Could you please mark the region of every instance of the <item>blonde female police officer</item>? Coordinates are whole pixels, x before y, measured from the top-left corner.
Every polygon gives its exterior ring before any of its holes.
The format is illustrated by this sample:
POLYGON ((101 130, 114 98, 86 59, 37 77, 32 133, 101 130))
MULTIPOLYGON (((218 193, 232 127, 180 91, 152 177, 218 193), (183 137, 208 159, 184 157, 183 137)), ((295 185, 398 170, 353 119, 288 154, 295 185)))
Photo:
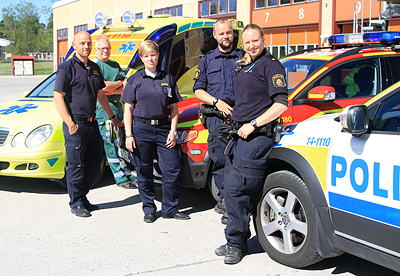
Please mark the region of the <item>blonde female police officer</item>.
POLYGON ((176 132, 178 120, 178 102, 182 100, 173 76, 166 72, 157 70, 159 51, 158 45, 151 41, 143 41, 139 47, 139 55, 145 67, 129 78, 121 98, 125 103, 124 121, 126 136, 126 148, 132 152, 131 159, 136 168, 137 174, 137 183, 141 199, 143 203, 144 219, 146 223, 154 223, 156 208, 154 203, 155 193, 153 175, 153 158, 156 152, 158 159, 163 176, 162 185, 162 207, 161 214, 163 218, 173 218, 182 220, 189 219, 188 215, 178 212, 177 208, 179 197, 180 175, 181 165, 179 148, 176 143, 176 132))
POLYGON ((268 155, 274 144, 272 138, 255 130, 276 120, 287 108, 287 93, 285 71, 281 63, 268 53, 264 47, 264 37, 262 29, 254 24, 248 24, 242 32, 242 40, 246 53, 245 57, 241 60, 242 68, 237 77, 235 85, 235 105, 232 115, 232 119, 242 125, 238 131, 238 136, 230 141, 226 149, 225 181, 224 194, 228 216, 228 222, 225 230, 226 244, 219 247, 214 252, 219 256, 225 256, 224 260, 225 264, 237 264, 242 258, 242 251, 247 252, 247 241, 250 237, 249 221, 256 195, 262 187, 265 175, 268 155))

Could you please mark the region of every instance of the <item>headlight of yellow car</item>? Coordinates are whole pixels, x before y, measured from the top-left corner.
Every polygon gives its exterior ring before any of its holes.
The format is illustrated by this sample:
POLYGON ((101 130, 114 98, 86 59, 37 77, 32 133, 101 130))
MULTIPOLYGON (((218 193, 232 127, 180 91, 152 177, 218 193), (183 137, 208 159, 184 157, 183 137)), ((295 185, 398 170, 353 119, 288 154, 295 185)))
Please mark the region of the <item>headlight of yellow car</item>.
POLYGON ((41 126, 36 129, 29 134, 26 139, 25 144, 28 148, 35 147, 41 144, 47 140, 50 136, 52 134, 53 128, 51 125, 45 125, 41 126))
POLYGON ((14 137, 11 144, 13 146, 11 147, 16 147, 22 143, 23 143, 23 142, 25 138, 24 134, 21 132, 14 136, 14 137))

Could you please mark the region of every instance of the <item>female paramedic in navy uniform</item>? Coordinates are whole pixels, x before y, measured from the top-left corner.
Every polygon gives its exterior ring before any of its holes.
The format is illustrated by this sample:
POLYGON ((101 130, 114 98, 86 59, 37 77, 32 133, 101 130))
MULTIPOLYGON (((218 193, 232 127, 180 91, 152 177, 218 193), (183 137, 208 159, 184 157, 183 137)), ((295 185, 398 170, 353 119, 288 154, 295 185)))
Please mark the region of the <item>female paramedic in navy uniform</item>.
POLYGON ((237 264, 242 258, 242 252, 248 252, 247 241, 250 237, 249 223, 254 202, 259 191, 263 185, 267 164, 268 155, 274 144, 271 133, 260 132, 255 130, 263 126, 270 127, 287 108, 287 98, 288 94, 286 84, 285 71, 281 63, 268 53, 264 47, 264 35, 262 30, 258 25, 250 24, 243 29, 242 40, 246 54, 241 61, 242 68, 238 74, 235 85, 235 105, 231 118, 242 126, 238 129, 238 136, 231 139, 225 151, 227 156, 225 168, 225 198, 228 215, 228 222, 225 230, 226 244, 219 247, 214 252, 219 256, 225 256, 224 260, 225 264, 237 264))
POLYGON ((137 72, 127 80, 127 84, 122 95, 121 100, 125 102, 124 120, 126 137, 126 147, 131 153, 131 162, 135 165, 137 173, 137 181, 140 197, 143 203, 144 219, 146 223, 154 223, 156 208, 154 203, 155 193, 153 175, 153 159, 156 153, 159 159, 159 164, 163 175, 162 180, 162 207, 161 214, 163 218, 190 219, 188 215, 177 211, 179 197, 180 175, 181 165, 179 148, 176 143, 176 132, 178 120, 178 102, 182 100, 173 76, 166 72, 157 70, 159 51, 158 45, 151 41, 143 41, 139 47, 139 55, 145 67, 137 72))

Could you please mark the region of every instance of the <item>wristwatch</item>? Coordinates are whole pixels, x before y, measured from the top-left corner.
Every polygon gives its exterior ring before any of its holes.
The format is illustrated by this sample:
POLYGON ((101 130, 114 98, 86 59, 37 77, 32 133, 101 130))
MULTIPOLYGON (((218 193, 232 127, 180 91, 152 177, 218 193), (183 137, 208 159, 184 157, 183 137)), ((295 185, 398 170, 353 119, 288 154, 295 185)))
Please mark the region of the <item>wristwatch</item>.
POLYGON ((114 114, 110 117, 109 118, 110 120, 114 120, 112 119, 116 118, 116 115, 114 114))
POLYGON ((252 120, 251 120, 250 124, 252 125, 250 126, 254 126, 252 127, 257 128, 257 123, 255 119, 254 119, 252 120))
POLYGON ((177 132, 172 130, 170 130, 169 133, 173 133, 176 137, 177 136, 177 132))
POLYGON ((215 107, 217 103, 219 100, 218 98, 214 98, 212 102, 214 107, 215 107))

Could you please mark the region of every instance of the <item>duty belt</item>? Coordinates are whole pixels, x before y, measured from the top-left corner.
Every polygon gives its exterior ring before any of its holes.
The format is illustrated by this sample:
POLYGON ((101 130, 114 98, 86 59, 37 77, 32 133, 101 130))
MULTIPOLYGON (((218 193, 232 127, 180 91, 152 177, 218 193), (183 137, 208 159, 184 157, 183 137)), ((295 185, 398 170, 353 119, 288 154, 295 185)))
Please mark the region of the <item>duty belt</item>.
POLYGON ((169 120, 168 118, 160 119, 147 119, 139 117, 134 116, 135 123, 136 122, 140 122, 146 124, 153 125, 151 126, 158 125, 164 125, 169 124, 169 120))
POLYGON ((92 122, 96 119, 93 117, 83 117, 76 115, 72 115, 73 120, 77 121, 92 122))
MULTIPOLYGON (((278 143, 280 139, 283 126, 281 121, 282 120, 278 119, 268 123, 265 125, 256 128, 249 136, 249 137, 253 136, 262 135, 269 137, 273 139, 275 143, 278 143)), ((236 136, 239 129, 242 125, 250 122, 240 122, 232 121, 231 123, 227 124, 223 124, 219 125, 219 131, 222 135, 219 137, 228 137, 228 136, 232 137, 236 136)))
POLYGON ((203 104, 203 105, 200 109, 200 106, 198 110, 200 120, 202 124, 205 124, 206 122, 206 118, 212 116, 216 116, 222 118, 224 118, 222 112, 218 110, 212 106, 203 104))

